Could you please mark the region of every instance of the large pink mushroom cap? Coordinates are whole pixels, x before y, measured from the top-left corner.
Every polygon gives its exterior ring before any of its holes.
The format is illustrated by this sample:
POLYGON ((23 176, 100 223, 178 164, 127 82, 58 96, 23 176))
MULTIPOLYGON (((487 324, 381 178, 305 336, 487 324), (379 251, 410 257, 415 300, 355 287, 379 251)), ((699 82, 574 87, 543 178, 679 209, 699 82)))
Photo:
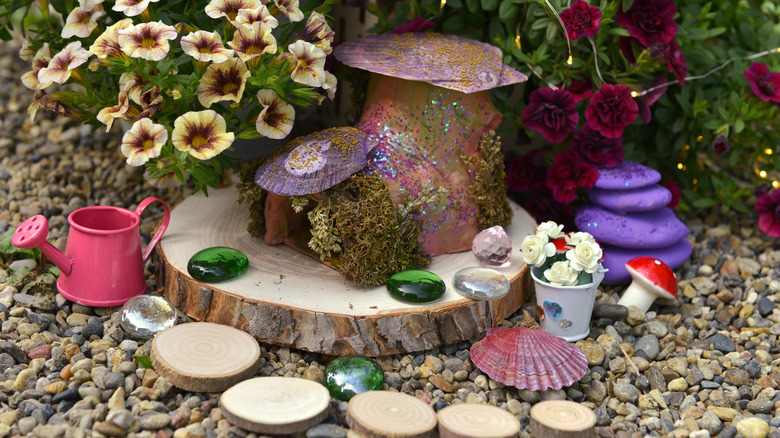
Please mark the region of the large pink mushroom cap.
POLYGON ((618 303, 627 307, 633 305, 646 312, 656 298, 674 299, 677 295, 678 283, 674 273, 669 266, 660 260, 649 256, 641 256, 629 260, 625 265, 627 270, 633 279, 632 283, 626 290, 618 303))

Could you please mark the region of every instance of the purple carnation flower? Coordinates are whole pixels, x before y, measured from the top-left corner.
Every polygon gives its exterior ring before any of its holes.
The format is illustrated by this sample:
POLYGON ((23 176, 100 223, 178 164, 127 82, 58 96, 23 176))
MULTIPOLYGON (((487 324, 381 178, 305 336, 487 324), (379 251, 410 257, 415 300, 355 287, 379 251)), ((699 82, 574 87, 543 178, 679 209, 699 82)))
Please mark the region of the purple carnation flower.
POLYGON ((744 76, 751 84, 753 92, 760 98, 765 101, 770 101, 776 103, 780 103, 780 73, 770 72, 767 66, 761 63, 752 63, 749 69, 744 71, 744 76))
POLYGON ((585 110, 585 117, 589 126, 608 138, 617 138, 621 136, 626 126, 630 125, 638 116, 638 106, 631 96, 631 90, 626 86, 621 84, 613 85, 605 83, 591 99, 585 110))
POLYGON ((626 11, 619 10, 616 15, 616 22, 626 29, 630 35, 638 39, 642 46, 648 47, 658 44, 667 44, 673 39, 677 32, 677 24, 672 20, 677 10, 675 3, 671 0, 635 0, 630 8, 626 11))
POLYGON ((571 203, 576 197, 576 190, 580 188, 587 190, 591 189, 598 178, 599 174, 598 170, 588 164, 578 162, 573 152, 570 150, 559 154, 555 157, 552 164, 547 172, 547 186, 553 190, 553 198, 556 202, 563 203, 571 203))
POLYGON ((773 190, 772 192, 759 196, 755 206, 755 210, 759 215, 759 219, 758 223, 761 230, 770 236, 775 237, 780 237, 780 190, 773 190))
POLYGON ((721 155, 729 150, 729 145, 728 138, 723 134, 719 134, 713 142, 712 149, 719 155, 721 155))
POLYGON ((588 164, 596 168, 611 168, 620 164, 624 158, 624 154, 622 138, 617 138, 613 139, 605 137, 598 132, 594 130, 586 123, 582 128, 574 133, 570 147, 579 162, 588 164))
POLYGON ((598 7, 590 6, 583 0, 578 0, 572 4, 570 8, 565 9, 559 14, 567 30, 570 39, 575 40, 583 36, 588 37, 595 36, 599 30, 599 25, 602 13, 598 7))
POLYGON ((555 90, 545 87, 533 91, 530 96, 530 103, 521 111, 521 118, 526 127, 541 134, 543 138, 553 143, 558 143, 565 139, 576 127, 579 119, 579 115, 576 110, 576 104, 571 94, 567 91, 559 89, 555 90))

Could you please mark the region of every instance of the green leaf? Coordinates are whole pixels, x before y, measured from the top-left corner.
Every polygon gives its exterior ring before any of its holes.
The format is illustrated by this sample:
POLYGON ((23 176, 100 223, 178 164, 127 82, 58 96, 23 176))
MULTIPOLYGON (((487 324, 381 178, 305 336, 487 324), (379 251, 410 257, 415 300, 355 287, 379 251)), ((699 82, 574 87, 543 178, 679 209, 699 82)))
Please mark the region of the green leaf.
POLYGON ((506 21, 514 21, 519 14, 520 9, 517 5, 510 1, 505 0, 501 2, 499 9, 499 19, 506 21))
POLYGON ((711 207, 717 204, 717 203, 714 199, 708 198, 700 198, 693 201, 692 205, 697 208, 706 208, 711 207))
POLYGON ((744 130, 745 126, 745 122, 740 118, 735 121, 734 126, 734 131, 737 135, 738 134, 744 130))
POLYGON ((133 355, 132 357, 137 363, 140 368, 149 369, 153 369, 153 367, 152 362, 150 357, 146 355, 133 355))
POLYGON ((468 24, 465 16, 461 15, 454 15, 447 18, 442 24, 442 29, 447 33, 459 33, 463 31, 467 28, 468 24))
POLYGON ((481 5, 483 10, 487 11, 491 11, 495 10, 498 6, 498 0, 481 0, 481 5))
POLYGON ((630 9, 634 2, 634 0, 623 0, 623 11, 628 11, 626 10, 630 9))

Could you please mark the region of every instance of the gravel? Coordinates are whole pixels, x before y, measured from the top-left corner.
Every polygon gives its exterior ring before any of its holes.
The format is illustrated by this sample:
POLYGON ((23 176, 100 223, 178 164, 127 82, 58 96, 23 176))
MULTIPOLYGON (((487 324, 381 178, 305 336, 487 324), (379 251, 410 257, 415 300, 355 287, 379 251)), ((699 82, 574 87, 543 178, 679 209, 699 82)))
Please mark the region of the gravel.
MULTIPOLYGON (((590 369, 580 381, 561 391, 534 392, 508 387, 487 377, 470 362, 468 350, 474 339, 428 351, 377 358, 385 373, 385 388, 414 395, 438 410, 457 403, 487 403, 505 409, 520 419, 523 437, 528 436, 530 408, 541 399, 564 398, 578 402, 596 412, 598 436, 746 437, 780 437, 780 312, 774 306, 780 298, 780 252, 775 241, 758 231, 756 214, 705 215, 687 220, 694 246, 693 258, 677 271, 681 292, 675 300, 656 302, 647 313, 615 305, 624 287, 603 285, 598 292, 590 337, 576 343, 586 354, 590 369)), ((153 437, 257 437, 227 422, 219 406, 219 394, 181 392, 152 370, 139 368, 131 355, 149 355, 151 342, 131 338, 120 328, 116 309, 91 308, 72 303, 57 295, 51 283, 14 283, 14 270, 38 268, 35 260, 18 260, 0 269, 0 438, 14 436, 51 437, 118 436, 153 437)), ((68 232, 67 214, 85 205, 114 205, 133 209, 145 196, 156 195, 172 205, 188 195, 185 189, 155 189, 144 180, 141 169, 126 167, 119 151, 119 136, 66 120, 46 118, 41 113, 33 124, 24 116, 32 94, 17 79, 29 68, 17 59, 15 43, 1 43, 0 52, 0 120, 0 233, 18 224, 29 215, 43 213, 50 222, 50 239, 62 249, 68 232)), ((293 376, 321 382, 328 357, 261 343, 261 365, 258 375, 293 376)), ((306 431, 307 438, 347 437, 346 403, 333 400, 325 422, 306 431)), ((142 219, 141 234, 146 241, 163 212, 153 204, 142 219)), ((519 312, 500 324, 510 327, 522 319, 519 312)), ((156 279, 146 266, 147 283, 153 292, 156 279)), ((523 307, 533 312, 533 301, 523 307)))

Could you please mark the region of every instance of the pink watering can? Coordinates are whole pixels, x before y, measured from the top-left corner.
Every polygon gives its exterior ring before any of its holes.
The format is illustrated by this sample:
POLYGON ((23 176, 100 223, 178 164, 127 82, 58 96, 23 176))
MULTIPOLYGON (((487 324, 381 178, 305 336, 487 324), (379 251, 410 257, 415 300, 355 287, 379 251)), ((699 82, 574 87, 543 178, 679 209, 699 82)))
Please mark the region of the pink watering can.
POLYGON ((123 208, 108 206, 93 206, 81 208, 68 215, 70 229, 64 254, 46 240, 48 233, 48 221, 43 215, 37 215, 26 219, 13 233, 12 242, 16 247, 30 249, 37 247, 62 271, 57 282, 57 289, 65 298, 88 306, 107 307, 122 305, 129 299, 145 292, 146 286, 143 271, 143 265, 167 228, 170 218, 170 207, 163 201, 155 197, 148 197, 141 202, 134 212, 123 208), (156 201, 162 202, 164 210, 162 223, 150 242, 142 253, 139 227, 141 214, 148 205, 156 201))

